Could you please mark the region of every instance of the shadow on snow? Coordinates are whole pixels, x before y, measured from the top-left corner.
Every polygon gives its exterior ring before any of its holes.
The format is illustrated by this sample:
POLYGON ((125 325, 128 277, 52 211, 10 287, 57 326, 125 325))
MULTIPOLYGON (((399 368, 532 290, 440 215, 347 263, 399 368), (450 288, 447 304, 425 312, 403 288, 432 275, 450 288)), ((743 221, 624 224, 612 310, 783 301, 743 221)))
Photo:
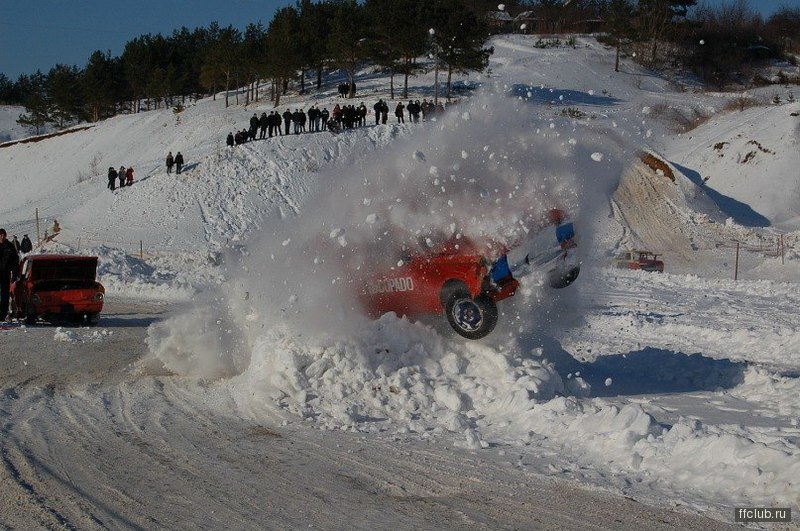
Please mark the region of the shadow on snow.
POLYGON ((564 106, 574 105, 604 107, 615 106, 620 104, 624 101, 607 95, 600 96, 580 91, 529 86, 515 83, 509 91, 510 96, 518 97, 530 103, 564 106))
POLYGON ((733 388, 743 383, 747 364, 743 362, 710 358, 699 353, 689 354, 648 347, 623 354, 603 356, 589 362, 579 361, 567 352, 552 338, 545 346, 545 356, 554 364, 557 371, 564 377, 578 375, 591 384, 591 397, 604 397, 713 391, 733 388))
POLYGON ((768 227, 772 224, 767 218, 755 211, 748 205, 732 198, 724 195, 709 187, 706 184, 698 172, 670 161, 670 163, 674 166, 695 184, 701 188, 708 196, 724 213, 732 218, 737 224, 748 227, 768 227))

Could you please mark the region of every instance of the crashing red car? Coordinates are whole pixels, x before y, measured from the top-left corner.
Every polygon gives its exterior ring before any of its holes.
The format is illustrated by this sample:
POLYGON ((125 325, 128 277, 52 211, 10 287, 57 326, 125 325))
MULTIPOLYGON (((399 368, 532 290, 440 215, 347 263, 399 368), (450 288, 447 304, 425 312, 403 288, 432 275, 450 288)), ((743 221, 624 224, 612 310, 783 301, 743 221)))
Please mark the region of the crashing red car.
POLYGON ((618 254, 614 261, 615 267, 623 269, 635 269, 650 272, 664 272, 664 261, 657 259, 660 255, 649 251, 637 250, 631 251, 624 251, 618 254))
MULTIPOLYGON (((398 265, 387 271, 376 272, 361 280, 360 302, 372 318, 390 312, 413 317, 428 314, 444 314, 455 332, 468 339, 479 339, 489 334, 496 326, 498 319, 497 303, 515 294, 519 283, 512 273, 508 253, 495 260, 489 260, 473 242, 466 238, 450 240, 421 252, 409 253, 402 257, 398 265)), ((575 246, 573 223, 561 223, 564 219, 558 215, 555 238, 548 252, 534 255, 524 254, 523 264, 547 264, 548 282, 551 287, 560 288, 568 286, 578 277, 580 267, 569 259, 575 246)))
POLYGON ((18 278, 11 286, 11 315, 33 325, 39 317, 49 321, 60 320, 69 320, 91 325, 96 325, 103 307, 105 290, 101 283, 96 281, 98 258, 94 256, 50 255, 32 255, 25 258, 20 265, 18 278))

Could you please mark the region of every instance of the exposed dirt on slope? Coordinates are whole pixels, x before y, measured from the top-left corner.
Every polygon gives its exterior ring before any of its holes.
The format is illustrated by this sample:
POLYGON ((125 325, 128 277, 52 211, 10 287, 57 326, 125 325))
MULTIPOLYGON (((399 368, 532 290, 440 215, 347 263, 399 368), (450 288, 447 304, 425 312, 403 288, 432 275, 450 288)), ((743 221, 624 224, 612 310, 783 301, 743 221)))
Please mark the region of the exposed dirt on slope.
POLYGON ((645 248, 657 252, 667 252, 674 257, 677 253, 683 260, 689 260, 692 254, 695 235, 689 232, 686 217, 675 205, 681 200, 680 191, 674 182, 655 172, 649 165, 642 161, 637 161, 624 174, 612 199, 615 213, 624 229, 623 246, 633 248, 645 248))

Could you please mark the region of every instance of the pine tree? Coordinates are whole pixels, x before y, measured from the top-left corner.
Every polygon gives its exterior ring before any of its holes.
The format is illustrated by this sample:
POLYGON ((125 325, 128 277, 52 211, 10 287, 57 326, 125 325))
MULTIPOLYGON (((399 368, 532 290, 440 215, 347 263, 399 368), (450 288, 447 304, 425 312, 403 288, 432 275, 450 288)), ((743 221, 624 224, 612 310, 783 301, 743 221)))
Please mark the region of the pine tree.
POLYGON ((265 69, 267 73, 273 80, 273 97, 276 108, 280 103, 280 97, 288 82, 295 74, 301 65, 301 59, 298 49, 298 42, 296 38, 299 22, 298 12, 292 7, 278 9, 269 25, 265 45, 265 69))
POLYGON ((21 92, 26 95, 23 101, 27 114, 22 114, 17 118, 17 123, 28 128, 34 134, 38 135, 42 133, 45 125, 50 122, 50 104, 47 97, 46 88, 46 77, 39 70, 31 76, 24 75, 20 76, 17 83, 21 92))
POLYGON ((615 72, 619 72, 619 68, 620 54, 623 41, 630 38, 633 29, 632 20, 634 8, 629 0, 610 0, 602 14, 606 24, 607 31, 614 40, 616 49, 615 64, 615 72))
POLYGON ((83 109, 84 104, 80 87, 80 72, 76 66, 68 66, 59 63, 51 69, 47 76, 46 89, 50 106, 50 120, 58 129, 62 129, 73 122, 82 118, 84 114, 83 109))

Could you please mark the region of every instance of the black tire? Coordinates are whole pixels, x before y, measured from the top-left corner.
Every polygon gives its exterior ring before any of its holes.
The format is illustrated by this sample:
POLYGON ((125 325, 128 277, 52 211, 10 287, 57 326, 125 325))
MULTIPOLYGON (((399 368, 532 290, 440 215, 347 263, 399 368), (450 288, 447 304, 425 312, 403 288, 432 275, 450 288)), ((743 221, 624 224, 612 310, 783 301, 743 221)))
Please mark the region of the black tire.
POLYGON ((84 314, 83 322, 88 326, 93 327, 98 325, 100 318, 99 313, 91 313, 87 314, 84 314))
POLYGON ((548 282, 550 286, 555 289, 562 289, 570 285, 578 278, 580 271, 580 266, 574 266, 564 270, 558 268, 551 270, 548 275, 548 282))
POLYGON ((25 323, 28 325, 32 325, 36 324, 37 320, 37 316, 34 312, 33 314, 28 308, 25 313, 25 323))
POLYGON ((447 320, 456 333, 467 339, 474 340, 481 339, 490 333, 496 326, 498 319, 498 314, 496 304, 490 297, 483 295, 473 299, 466 290, 457 290, 449 295, 445 307, 447 320))

